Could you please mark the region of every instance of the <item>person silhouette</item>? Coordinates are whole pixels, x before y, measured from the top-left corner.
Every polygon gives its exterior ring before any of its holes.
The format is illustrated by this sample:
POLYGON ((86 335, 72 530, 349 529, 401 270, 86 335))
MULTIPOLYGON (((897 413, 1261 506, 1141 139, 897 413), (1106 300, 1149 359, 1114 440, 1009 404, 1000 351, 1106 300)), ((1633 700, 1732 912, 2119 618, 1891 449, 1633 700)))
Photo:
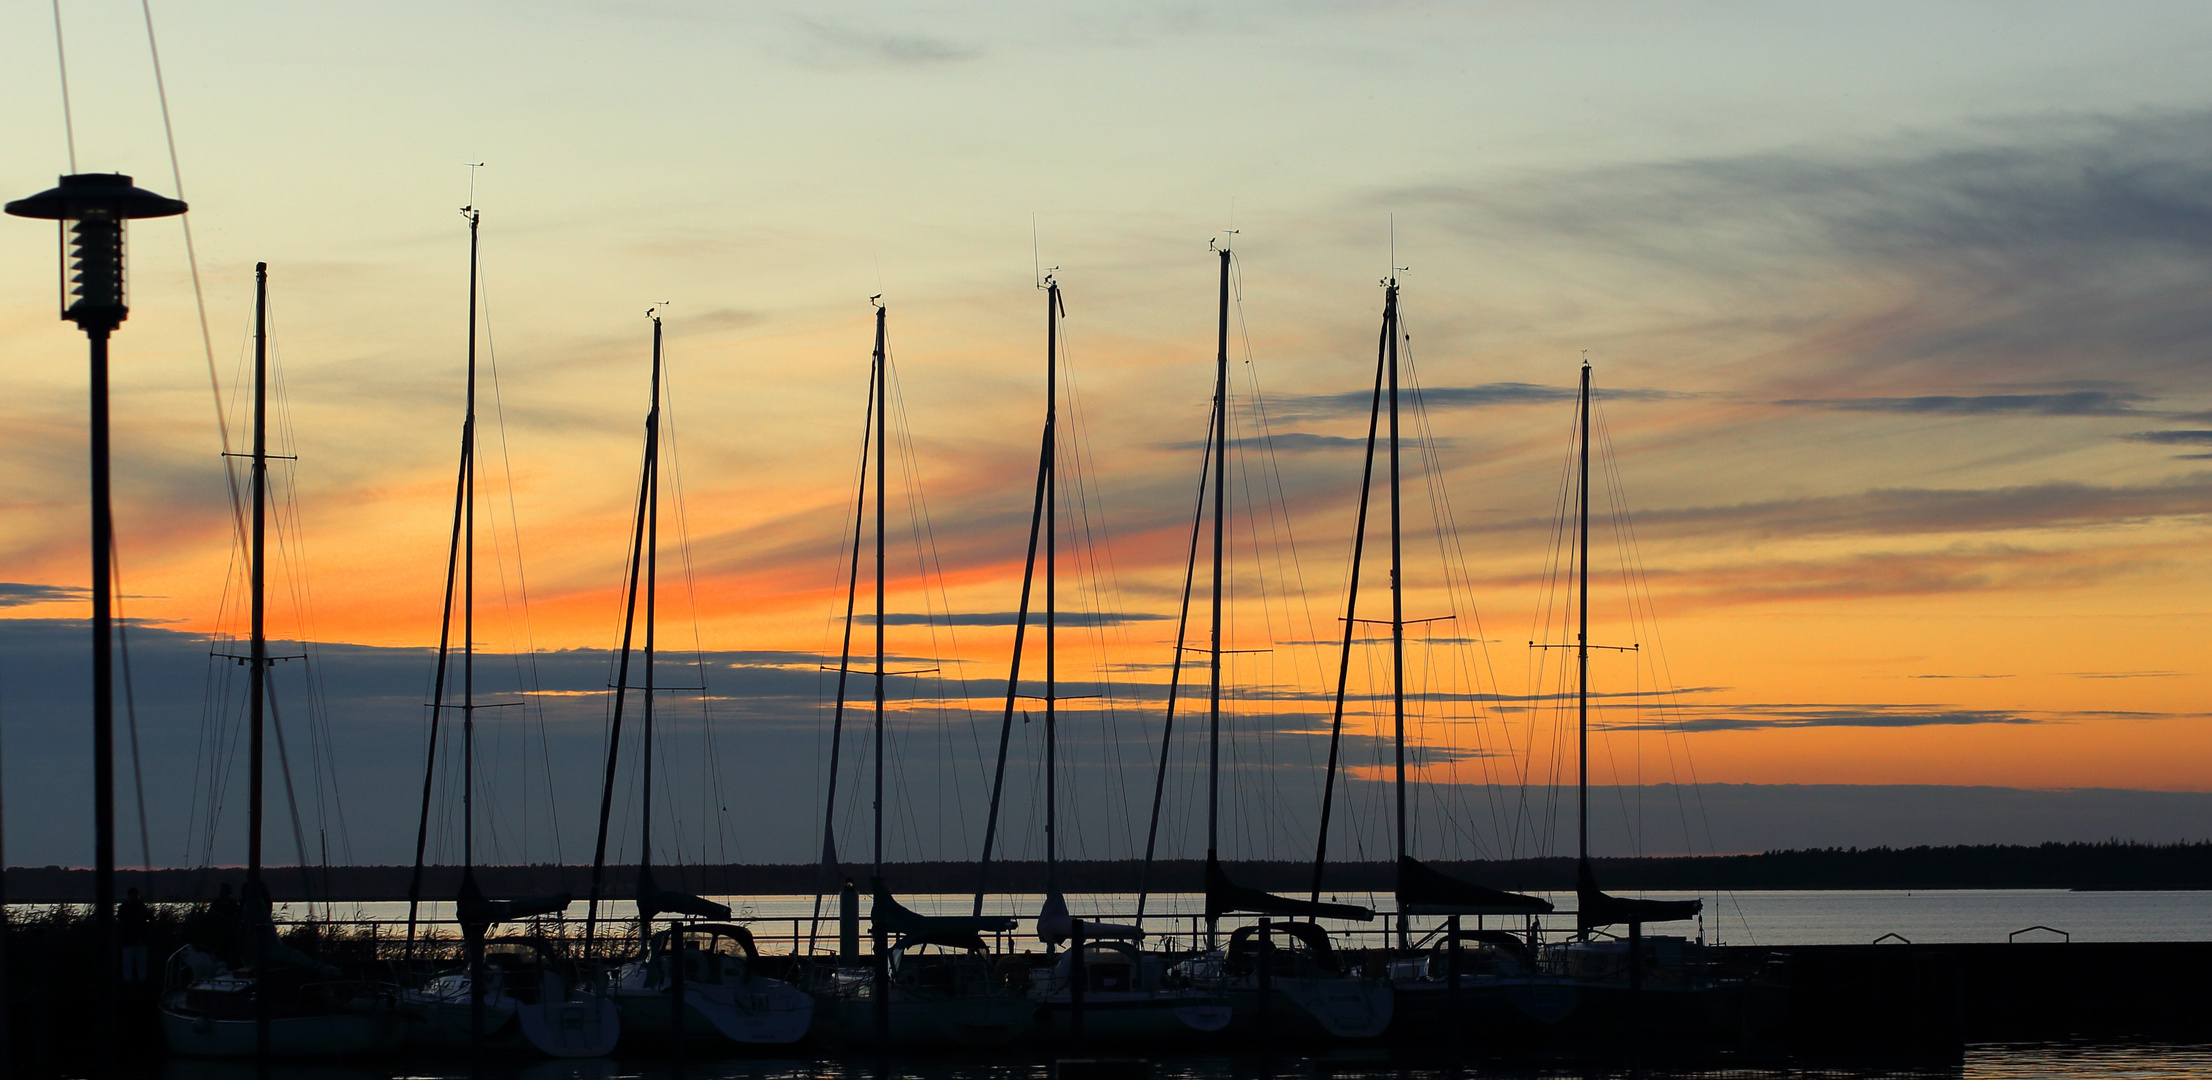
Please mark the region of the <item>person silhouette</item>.
POLYGON ((227 962, 234 958, 239 929, 240 911, 239 903, 229 883, 223 883, 216 898, 210 902, 206 913, 210 951, 227 962))
POLYGON ((121 947, 122 979, 130 983, 144 982, 147 978, 147 961, 151 911, 142 899, 139 890, 134 887, 127 890, 126 898, 118 907, 116 913, 117 939, 121 947))

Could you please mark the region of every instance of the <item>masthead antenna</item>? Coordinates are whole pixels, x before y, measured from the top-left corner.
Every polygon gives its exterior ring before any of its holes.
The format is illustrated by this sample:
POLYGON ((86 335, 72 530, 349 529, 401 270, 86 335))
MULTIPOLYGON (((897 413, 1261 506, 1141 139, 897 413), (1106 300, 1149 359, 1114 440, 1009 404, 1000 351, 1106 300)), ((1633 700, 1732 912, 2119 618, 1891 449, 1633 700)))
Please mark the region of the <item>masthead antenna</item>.
POLYGON ((468 204, 460 209, 465 214, 474 212, 474 188, 476 180, 476 170, 485 166, 486 162, 463 163, 469 170, 469 187, 468 204))

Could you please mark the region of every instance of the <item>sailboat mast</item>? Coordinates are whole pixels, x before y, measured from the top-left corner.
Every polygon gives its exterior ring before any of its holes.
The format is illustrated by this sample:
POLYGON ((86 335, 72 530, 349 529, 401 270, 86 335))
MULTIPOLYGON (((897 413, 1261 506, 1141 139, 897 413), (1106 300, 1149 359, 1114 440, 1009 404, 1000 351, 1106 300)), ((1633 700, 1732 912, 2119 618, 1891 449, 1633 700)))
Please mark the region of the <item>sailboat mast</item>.
MULTIPOLYGON (((1387 330, 1390 488, 1393 703, 1395 749, 1396 848, 1400 863, 1408 856, 1404 671, 1404 629, 1402 572, 1402 527, 1400 485, 1399 335, 1397 331, 1398 285, 1393 278, 1386 292, 1385 325, 1387 330)), ((1399 950, 1409 949, 1409 930, 1406 912, 1400 910, 1397 914, 1399 950)))
POLYGON ((1044 692, 1046 761, 1046 802, 1045 831, 1048 893, 1058 890, 1057 869, 1056 670, 1056 521, 1057 479, 1056 474, 1057 336, 1060 296, 1056 280, 1048 282, 1048 380, 1047 427, 1055 436, 1045 444, 1044 540, 1045 544, 1045 681, 1044 692))
POLYGON ((1165 715, 1144 859, 1140 873, 1134 922, 1140 929, 1143 924, 1169 765, 1176 711, 1180 695, 1186 648, 1191 596, 1194 584, 1197 552, 1204 520, 1205 490, 1211 469, 1212 434, 1210 423, 1199 481, 1192 532, 1186 557, 1186 573, 1178 615, 1175 645, 1165 707, 1165 715))
MULTIPOLYGON (((653 433, 657 431, 658 386, 656 380, 648 416, 647 449, 641 467, 637 504, 633 515, 632 550, 628 555, 623 630, 617 665, 604 774, 587 913, 585 942, 587 947, 595 940, 597 905, 602 894, 608 836, 630 672, 640 580, 644 558, 645 528, 653 466, 653 433)), ((654 360, 654 379, 658 377, 658 352, 654 360)))
MULTIPOLYGON (((405 960, 412 960, 427 845, 428 827, 449 671, 455 592, 460 572, 459 563, 473 448, 473 426, 465 417, 457 469, 453 520, 449 541, 448 561, 441 611, 441 629, 431 698, 429 727, 414 861, 408 892, 408 918, 405 960)), ((474 258, 474 207, 464 207, 461 212, 472 220, 472 289, 474 258)), ((470 304, 472 323, 475 304, 470 304)))
MULTIPOLYGON (((971 914, 981 917, 1001 809, 1013 716, 1018 702, 1023 655, 1030 612, 1040 534, 1043 527, 1056 436, 1055 419, 1050 407, 1042 431, 1030 529, 1026 552, 1001 728, 983 841, 978 864, 978 881, 971 914)), ((1048 276, 1041 287, 1048 287, 1048 322, 1059 310, 1057 284, 1048 276)))
MULTIPOLYGON (((655 672, 657 575, 658 455, 662 368, 662 323, 654 315, 651 384, 652 402, 647 419, 645 538, 643 548, 644 600, 643 686, 641 703, 642 721, 640 757, 641 779, 641 833, 640 868, 648 867, 652 859, 652 829, 655 708, 655 672)), ((650 939, 650 921, 641 919, 644 938, 650 939)))
POLYGON ((876 541, 874 733, 873 876, 880 881, 883 861, 883 825, 885 770, 885 671, 886 503, 887 391, 888 373, 885 344, 886 309, 878 308, 874 358, 878 375, 875 381, 875 406, 880 428, 876 444, 876 541))
MULTIPOLYGON (((846 710, 851 659, 853 617, 856 609, 858 575, 865 517, 865 497, 869 472, 869 451, 875 437, 874 394, 876 380, 881 376, 872 359, 867 397, 867 417, 864 428, 859 494, 856 499, 854 539, 849 567, 847 606, 845 615, 833 718, 823 826, 822 866, 826 869, 837 865, 835 842, 835 813, 842 745, 842 729, 846 710)), ((822 893, 818 891, 815 898, 815 919, 819 919, 822 893)), ((810 951, 814 928, 810 927, 810 951)), ((884 317, 879 307, 878 321, 884 317)))
POLYGON ((479 214, 472 210, 469 216, 471 235, 467 360, 468 368, 464 450, 465 500, 463 554, 463 754, 464 870, 473 867, 473 600, 475 471, 476 455, 473 436, 476 419, 477 364, 476 360, 479 257, 479 214))
MULTIPOLYGON (((1225 481, 1228 463, 1226 458, 1228 342, 1231 250, 1223 246, 1219 251, 1219 290, 1217 336, 1217 379, 1212 423, 1214 438, 1214 515, 1212 545, 1212 595, 1210 655, 1207 844, 1208 863, 1218 862, 1219 773, 1221 724, 1223 587, 1225 524, 1225 481)), ((1217 934, 1218 916, 1207 917, 1207 947, 1212 948, 1217 934)))
POLYGON ((1589 855, 1589 774, 1588 686, 1589 654, 1588 636, 1590 415, 1591 369, 1586 361, 1581 370, 1579 413, 1580 439, 1578 493, 1578 622, 1577 645, 1578 684, 1577 698, 1578 718, 1578 862, 1586 867, 1589 855))
POLYGON ((267 360, 266 333, 267 279, 266 263, 256 263, 254 424, 251 466, 253 509, 251 549, 250 707, 250 789, 247 881, 258 882, 261 876, 264 799, 264 724, 268 665, 265 626, 265 546, 267 467, 266 382, 267 360))
POLYGON ((1341 645, 1338 683, 1332 713, 1332 724, 1310 901, 1319 904, 1325 869, 1348 686, 1349 667, 1358 621, 1358 603, 1372 484, 1389 346, 1393 334, 1392 306, 1386 301, 1385 315, 1378 339, 1377 361, 1350 568, 1341 645))

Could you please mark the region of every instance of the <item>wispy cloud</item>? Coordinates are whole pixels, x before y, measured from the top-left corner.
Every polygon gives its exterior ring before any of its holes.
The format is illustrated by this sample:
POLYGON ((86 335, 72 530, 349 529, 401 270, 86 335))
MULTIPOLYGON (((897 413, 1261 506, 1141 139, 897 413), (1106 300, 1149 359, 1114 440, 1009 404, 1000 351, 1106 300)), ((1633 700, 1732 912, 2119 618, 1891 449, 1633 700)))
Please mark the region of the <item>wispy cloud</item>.
POLYGON ((841 66, 854 63, 878 63, 912 67, 938 65, 975 59, 983 55, 980 47, 932 35, 857 27, 847 24, 802 16, 793 19, 808 38, 820 60, 841 66))
POLYGON ((2053 393, 1975 395, 1971 396, 1931 395, 1904 397, 1785 399, 1775 403, 1783 406, 1823 408, 1844 411, 1963 416, 2019 415, 2042 416, 2094 416, 2139 415, 2146 411, 2141 405, 2151 400, 2147 395, 2101 391, 2073 391, 2053 393))
POLYGON ((2172 429, 2137 432, 2121 436, 2128 440, 2164 445, 2212 445, 2212 430, 2200 429, 2172 429))
MULTIPOLYGON (((972 626, 1013 626, 1020 620, 1020 613, 1013 611, 939 614, 917 613, 886 613, 883 620, 885 626, 931 625, 972 626)), ((1156 613, 1126 612, 1063 612, 1056 614, 1057 623, 1064 626, 1109 626, 1137 622, 1168 620, 1173 616, 1156 613)), ((1043 626, 1042 609, 1030 612, 1028 620, 1031 626, 1043 626)), ((857 617, 860 623, 874 626, 875 618, 871 613, 857 617)))
MULTIPOLYGON (((1462 386, 1424 387, 1414 396, 1427 407, 1441 409, 1478 408, 1515 405, 1569 402, 1577 400, 1579 389, 1573 386, 1556 386, 1516 382, 1500 382, 1462 386)), ((1277 418, 1328 417, 1368 413, 1374 404, 1371 390, 1321 395, 1290 395, 1274 401, 1277 418)), ((1599 391, 1596 396, 1609 400, 1654 401, 1694 397, 1687 393, 1654 389, 1624 388, 1599 391)))
POLYGON ((2029 725, 2059 722, 2008 711, 1951 709, 1928 705, 1759 704, 1703 706, 1677 714, 1629 721, 1605 720, 1601 726, 1617 730, 1727 731, 1732 730, 1831 728, 1903 728, 1970 725, 2029 725))
POLYGON ((83 601, 89 594, 86 588, 29 583, 0 582, 0 607, 11 607, 42 603, 83 601))
MULTIPOLYGON (((1245 437, 1229 440, 1229 445, 1235 449, 1271 450, 1294 453, 1330 450, 1361 449, 1368 445, 1365 437, 1338 436, 1294 431, 1273 433, 1267 436, 1245 437)), ((1455 441, 1449 438, 1417 439, 1401 438, 1400 445, 1405 448, 1430 447, 1449 449, 1455 441)), ((1168 450, 1201 450, 1207 445, 1202 441, 1190 440, 1168 444, 1168 450)))
MULTIPOLYGON (((2212 514, 2212 473, 2198 472, 2159 482, 2134 485, 2098 485, 2068 481, 1978 489, 1899 488, 1873 489, 1853 494, 1647 510, 1634 515, 1638 529, 1650 534, 1687 536, 1726 533, 1763 537, 1985 533, 2010 530, 2088 528, 2212 514)), ((1552 520, 1530 518, 1493 525, 1493 529, 1550 530, 1552 520)))

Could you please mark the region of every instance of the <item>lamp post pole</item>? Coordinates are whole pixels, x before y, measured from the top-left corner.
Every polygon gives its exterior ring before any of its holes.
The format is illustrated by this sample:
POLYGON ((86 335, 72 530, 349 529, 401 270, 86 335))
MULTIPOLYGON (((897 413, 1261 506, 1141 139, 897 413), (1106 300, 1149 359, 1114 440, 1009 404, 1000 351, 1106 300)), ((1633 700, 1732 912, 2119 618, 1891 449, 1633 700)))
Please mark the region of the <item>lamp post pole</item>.
POLYGON ((101 1074, 115 1074, 120 957, 115 934, 112 565, 115 558, 110 483, 108 383, 110 335, 127 318, 124 229, 128 219, 177 215, 186 211, 186 204, 135 187, 129 176, 118 174, 76 174, 61 177, 58 187, 5 205, 9 215, 56 220, 63 246, 61 318, 77 323, 89 340, 89 426, 92 625, 95 911, 100 997, 96 1042, 101 1074))

